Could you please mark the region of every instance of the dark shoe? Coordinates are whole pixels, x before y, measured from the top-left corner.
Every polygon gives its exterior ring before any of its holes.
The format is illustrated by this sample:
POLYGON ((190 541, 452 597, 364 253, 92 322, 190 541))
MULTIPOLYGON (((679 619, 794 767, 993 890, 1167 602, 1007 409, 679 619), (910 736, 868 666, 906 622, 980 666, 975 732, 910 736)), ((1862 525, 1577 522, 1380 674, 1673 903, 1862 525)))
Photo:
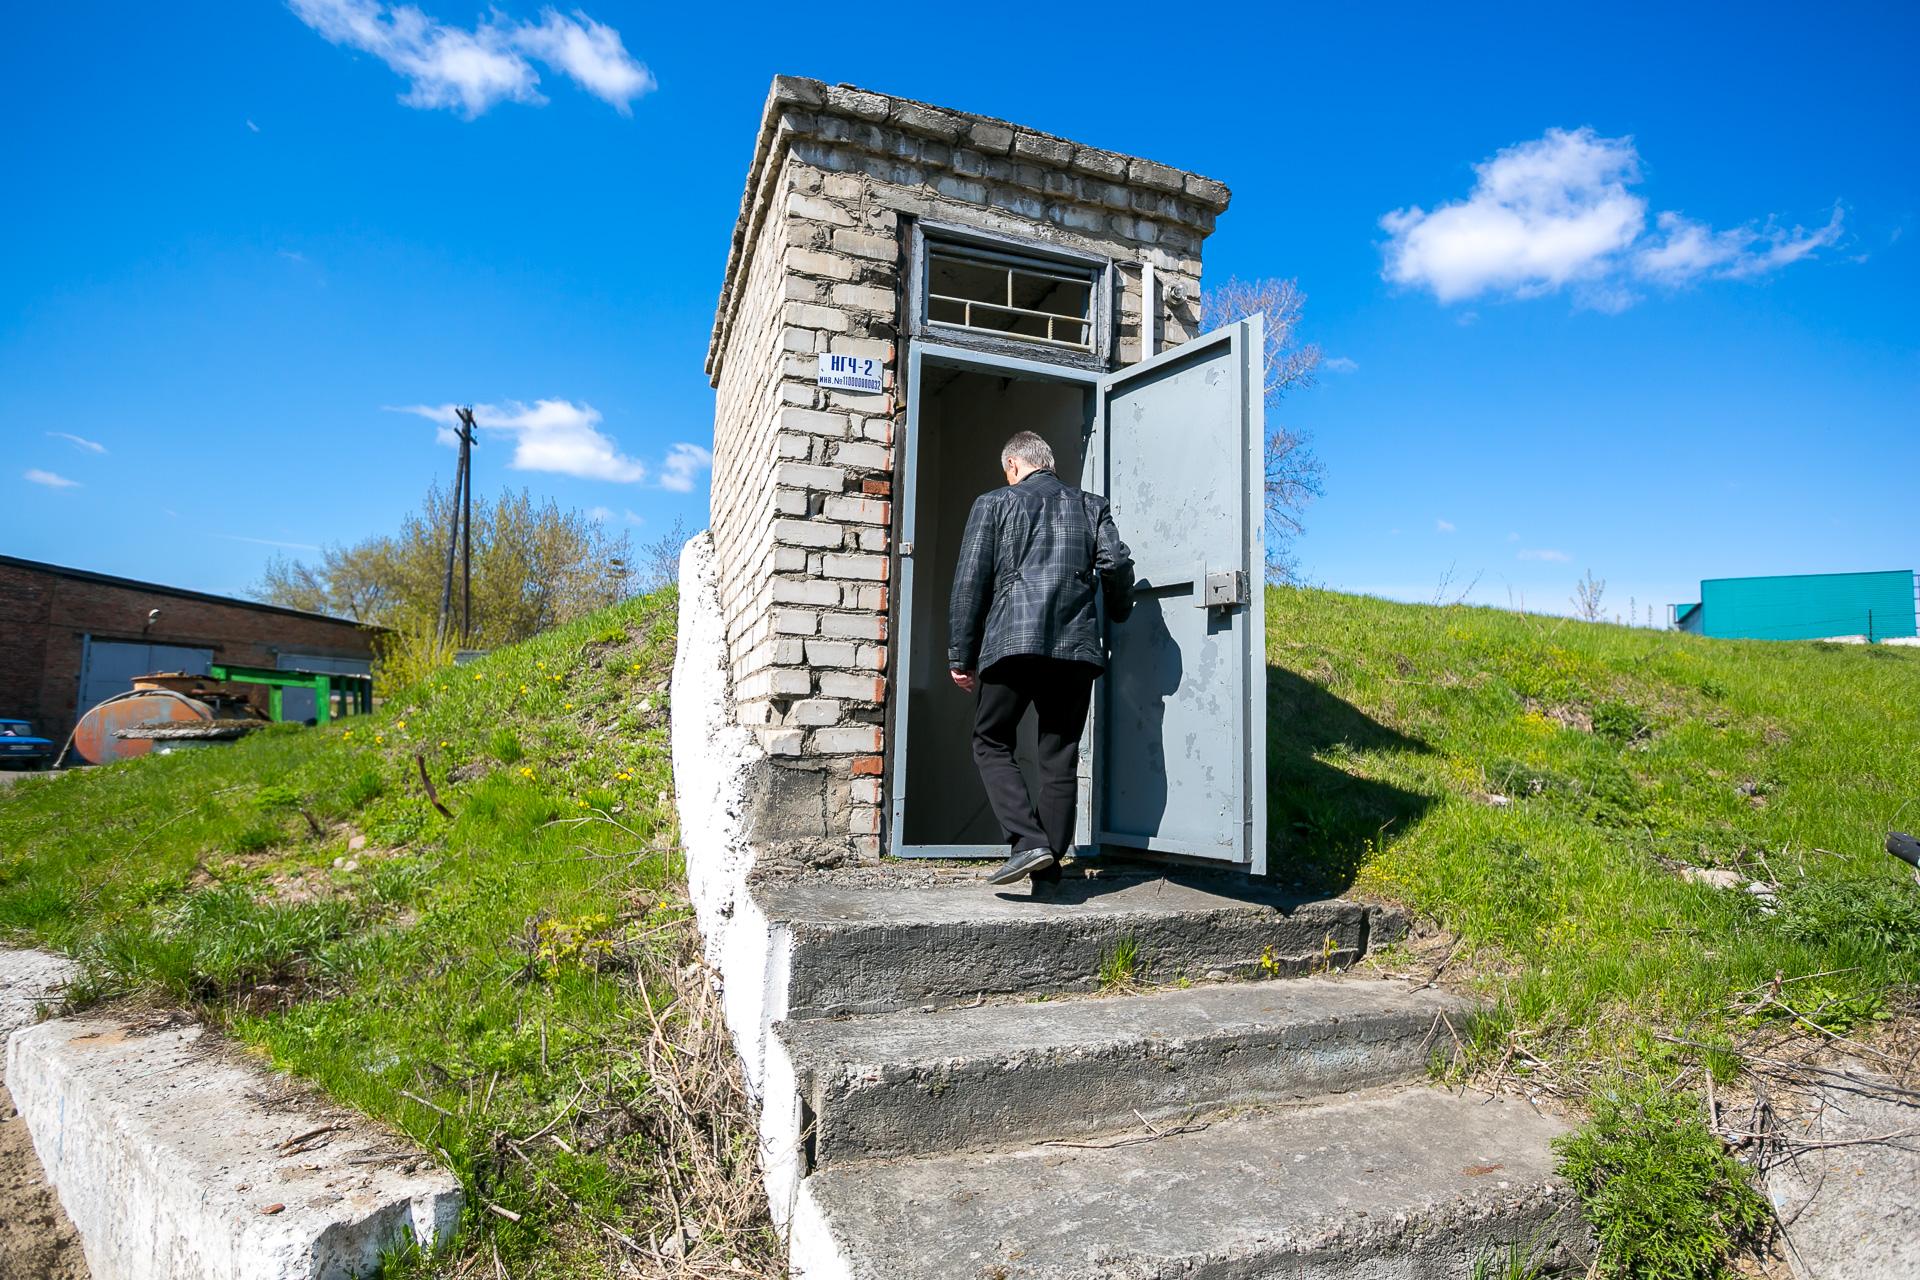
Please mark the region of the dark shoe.
POLYGON ((1056 866, 1056 860, 1052 852, 1043 847, 1015 852, 988 877, 989 883, 996 885, 1010 884, 1028 875, 1056 866))

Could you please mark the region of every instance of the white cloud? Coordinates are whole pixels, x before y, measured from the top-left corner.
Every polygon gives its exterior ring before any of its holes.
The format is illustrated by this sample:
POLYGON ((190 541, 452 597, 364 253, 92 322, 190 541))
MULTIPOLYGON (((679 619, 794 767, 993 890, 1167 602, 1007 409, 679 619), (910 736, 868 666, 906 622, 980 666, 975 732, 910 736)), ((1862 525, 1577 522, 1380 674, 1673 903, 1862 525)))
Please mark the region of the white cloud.
POLYGON ((659 482, 661 488, 681 493, 693 491, 696 475, 711 468, 713 454, 703 446, 681 442, 672 445, 662 465, 662 472, 659 482))
POLYGON ((1435 526, 1437 532, 1446 534, 1450 534, 1456 531, 1455 524, 1444 519, 1436 519, 1435 526))
POLYGON ((590 519, 598 523, 605 523, 613 518, 614 513, 611 509, 604 506, 596 506, 589 509, 587 514, 590 519))
POLYGON ((252 120, 249 117, 245 122, 247 129, 251 132, 257 134, 261 132, 260 127, 252 120))
POLYGON ((515 43, 526 53, 565 73, 589 92, 614 106, 622 115, 630 114, 632 100, 652 90, 657 84, 648 69, 628 54, 617 31, 587 17, 578 10, 568 19, 550 8, 543 10, 540 23, 520 26, 515 43))
MULTIPOLYGON (((510 466, 517 470, 540 471, 622 483, 642 483, 654 475, 654 468, 621 452, 616 441, 600 429, 604 416, 592 406, 559 399, 541 399, 529 406, 519 401, 473 405, 476 424, 483 429, 512 433, 516 444, 510 466)), ((699 475, 711 467, 712 453, 700 445, 677 441, 658 466, 657 487, 676 492, 692 492, 699 475)), ((436 443, 450 447, 458 445, 456 406, 450 403, 437 405, 388 406, 388 411, 414 414, 437 424, 436 443)), ((588 513, 598 521, 612 518, 610 508, 594 507, 588 513)), ((644 521, 630 510, 624 514, 631 524, 644 521)))
POLYGON ((66 440, 82 451, 98 455, 104 455, 109 451, 103 444, 71 433, 55 431, 49 431, 45 433, 48 437, 66 440))
POLYGON ((1571 558, 1568 553, 1555 549, 1521 549, 1516 554, 1516 559, 1523 561, 1551 562, 1560 563, 1569 562, 1571 558))
POLYGON ((582 88, 628 115, 633 100, 656 87, 650 71, 628 53, 618 32, 576 10, 570 17, 544 7, 537 23, 515 23, 496 11, 470 29, 444 24, 411 4, 390 4, 382 0, 288 0, 296 16, 330 42, 372 54, 411 83, 401 101, 413 107, 459 109, 471 120, 503 100, 542 106, 547 100, 539 91, 540 76, 532 64, 535 60, 569 77, 582 88))
MULTIPOLYGON (((631 484, 646 479, 646 466, 620 452, 615 441, 597 429, 603 415, 590 405, 542 399, 530 406, 513 400, 502 405, 473 405, 476 424, 481 428, 513 434, 516 446, 509 466, 518 470, 549 472, 631 484)), ((452 427, 458 420, 454 404, 401 406, 396 411, 416 414, 440 425, 436 438, 443 444, 458 443, 452 427)))
POLYGON ((1650 239, 1634 256, 1633 268, 1639 275, 1666 284, 1684 284, 1705 274, 1746 279, 1782 268, 1838 241, 1842 231, 1843 211, 1836 205, 1826 226, 1810 231, 1798 225, 1783 230, 1775 221, 1717 232, 1705 224, 1673 212, 1662 212, 1656 217, 1659 239, 1650 239))
POLYGON ((23 474, 26 480, 34 484, 57 489, 79 487, 79 482, 49 471, 37 469, 28 469, 23 474))
POLYGON ((1337 373, 1350 373, 1356 371, 1359 367, 1357 361, 1345 356, 1325 357, 1321 363, 1321 368, 1327 371, 1337 373))
POLYGON ((1476 181, 1467 198, 1427 210, 1414 206, 1387 213, 1379 222, 1388 235, 1383 276, 1393 283, 1429 290, 1443 304, 1491 294, 1525 298, 1570 289, 1579 305, 1607 312, 1621 311, 1638 300, 1632 285, 1643 281, 1672 289, 1706 277, 1749 278, 1775 272, 1838 240, 1843 216, 1837 205, 1826 227, 1781 229, 1774 220, 1721 232, 1671 211, 1657 214, 1654 233, 1647 232, 1647 202, 1629 189, 1640 181, 1640 158, 1632 137, 1604 138, 1588 127, 1575 130, 1550 129, 1539 139, 1510 146, 1475 166, 1476 181))

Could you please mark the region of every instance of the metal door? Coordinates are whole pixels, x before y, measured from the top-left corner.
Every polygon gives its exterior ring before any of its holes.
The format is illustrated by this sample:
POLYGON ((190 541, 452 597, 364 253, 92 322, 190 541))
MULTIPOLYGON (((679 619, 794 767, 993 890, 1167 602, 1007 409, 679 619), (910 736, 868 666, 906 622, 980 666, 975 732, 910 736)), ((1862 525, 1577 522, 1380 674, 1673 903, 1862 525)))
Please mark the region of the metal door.
MULTIPOLYGON (((276 668, 283 670, 369 675, 371 668, 368 659, 339 658, 307 654, 282 653, 277 655, 276 668)), ((281 719, 291 723, 302 723, 317 717, 316 691, 303 688, 285 688, 281 697, 281 719)))
POLYGON ((204 675, 213 659, 213 649, 206 648, 95 639, 88 635, 83 650, 76 719, 109 696, 131 690, 134 677, 162 671, 204 675))
POLYGON ((1132 617, 1110 628, 1111 665, 1098 690, 1095 724, 1095 839, 1106 844, 1236 864, 1262 874, 1266 862, 1262 320, 1258 317, 1235 323, 1100 380, 1096 475, 1111 502, 1117 529, 1134 554, 1137 576, 1132 617))

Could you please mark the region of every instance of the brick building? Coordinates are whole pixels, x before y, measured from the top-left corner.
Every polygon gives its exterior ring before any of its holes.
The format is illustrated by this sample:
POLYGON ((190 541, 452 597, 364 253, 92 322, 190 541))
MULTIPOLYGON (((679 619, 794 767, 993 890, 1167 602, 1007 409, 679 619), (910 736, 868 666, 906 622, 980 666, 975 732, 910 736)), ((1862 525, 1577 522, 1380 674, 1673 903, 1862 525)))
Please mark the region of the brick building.
MULTIPOLYGON (((349 620, 0 555, 0 714, 32 720, 38 732, 59 743, 84 710, 110 694, 126 690, 130 676, 160 669, 203 673, 210 662, 271 668, 365 672, 371 664, 373 632, 349 620)), ((305 719, 305 714, 289 702, 287 719, 305 719)))
MULTIPOLYGON (((944 679, 945 592, 967 502, 998 481, 997 448, 1016 427, 1037 429, 1053 443, 1064 479, 1091 484, 1098 446, 1092 421, 1108 393, 1097 379, 1199 334, 1201 246, 1230 197, 1222 183, 1161 164, 1071 142, 1006 122, 815 80, 778 77, 769 95, 733 238, 706 364, 716 395, 711 531, 736 718, 756 733, 767 756, 750 821, 756 842, 800 849, 809 863, 893 852, 959 852, 997 839, 953 721, 966 714, 944 679), (906 754, 908 709, 917 723, 947 725, 906 754), (828 376, 828 355, 873 381, 855 388, 828 376), (917 776, 918 816, 898 803, 908 778, 917 776), (919 432, 923 459, 903 458, 910 431, 919 432), (905 523, 911 487, 918 524, 905 523), (909 604, 902 579, 921 581, 909 604)), ((1259 504, 1220 477, 1242 476, 1243 440, 1222 436, 1218 484, 1242 542, 1253 527, 1254 558, 1238 557, 1234 573, 1258 575, 1259 504)), ((1241 394, 1247 333, 1259 342, 1257 322, 1233 339, 1234 386, 1241 394)), ((1258 398, 1233 429, 1259 442, 1258 398)))

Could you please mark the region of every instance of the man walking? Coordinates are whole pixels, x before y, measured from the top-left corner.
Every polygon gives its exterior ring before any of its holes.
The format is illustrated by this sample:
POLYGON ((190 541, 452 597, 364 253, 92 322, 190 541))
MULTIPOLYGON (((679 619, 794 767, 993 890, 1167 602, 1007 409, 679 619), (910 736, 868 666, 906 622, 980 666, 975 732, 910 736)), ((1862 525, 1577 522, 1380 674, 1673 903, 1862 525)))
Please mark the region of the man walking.
POLYGON ((1085 725, 1093 683, 1107 664, 1096 597, 1104 598, 1106 616, 1117 624, 1131 612, 1132 562, 1104 499, 1065 484, 1055 475, 1053 450, 1038 434, 1022 430, 1005 443, 1000 460, 1008 486, 983 495, 973 504, 963 535, 950 603, 948 663, 954 684, 978 695, 972 751, 991 806, 1009 842, 1010 856, 988 879, 1004 885, 1026 877, 1053 882, 1074 835, 1079 740, 1085 725), (1029 704, 1037 708, 1039 794, 1032 797, 1013 758, 1018 728, 1029 704))

